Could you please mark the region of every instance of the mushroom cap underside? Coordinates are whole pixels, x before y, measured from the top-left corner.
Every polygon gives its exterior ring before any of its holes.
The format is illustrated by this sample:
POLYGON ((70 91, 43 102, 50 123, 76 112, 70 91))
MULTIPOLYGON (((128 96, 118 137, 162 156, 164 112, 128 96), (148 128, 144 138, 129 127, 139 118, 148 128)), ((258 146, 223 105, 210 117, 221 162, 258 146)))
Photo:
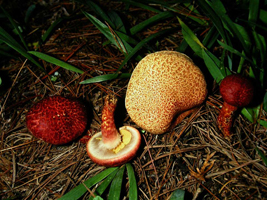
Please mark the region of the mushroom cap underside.
POLYGON ((173 120, 176 116, 201 104, 205 100, 207 93, 207 88, 205 79, 200 69, 193 63, 191 59, 184 54, 173 51, 162 51, 154 53, 148 55, 140 61, 134 70, 128 85, 125 102, 127 111, 132 120, 139 126, 152 133, 159 134, 166 132, 169 128, 173 120))
POLYGON ((132 134, 130 143, 129 143, 122 149, 117 153, 114 153, 114 151, 106 148, 101 139, 102 135, 101 131, 97 133, 88 141, 87 146, 87 152, 90 158, 96 163, 100 165, 110 167, 119 166, 131 160, 136 154, 140 146, 141 142, 141 136, 138 130, 133 127, 129 126, 124 126, 119 129, 119 130, 123 130, 124 129, 128 130, 132 134))

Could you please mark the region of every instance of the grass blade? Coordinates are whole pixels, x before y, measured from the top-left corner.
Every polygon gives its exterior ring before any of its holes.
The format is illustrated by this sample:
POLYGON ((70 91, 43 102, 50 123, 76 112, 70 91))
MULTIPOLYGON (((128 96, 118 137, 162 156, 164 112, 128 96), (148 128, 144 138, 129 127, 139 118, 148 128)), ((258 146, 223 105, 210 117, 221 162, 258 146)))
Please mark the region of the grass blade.
POLYGON ((182 31, 184 38, 189 45, 192 49, 198 56, 202 58, 202 49, 206 49, 196 36, 192 30, 179 18, 178 19, 180 24, 182 28, 182 31))
POLYGON ((94 185, 96 184, 108 176, 114 171, 119 168, 116 167, 114 168, 108 168, 102 172, 89 179, 85 181, 84 182, 73 189, 57 200, 76 200, 80 198, 87 190, 86 188, 87 187, 90 188, 94 185), (85 187, 84 185, 86 185, 86 187, 85 187))
POLYGON ((168 11, 164 12, 162 12, 146 20, 131 28, 130 31, 131 34, 134 35, 143 29, 152 24, 158 21, 161 21, 165 19, 169 18, 173 16, 173 13, 168 11))
POLYGON ((81 84, 85 84, 96 83, 106 81, 112 80, 118 77, 118 73, 115 73, 111 74, 107 74, 98 76, 85 80, 79 83, 81 84))
POLYGON ((215 27, 216 27, 222 38, 226 43, 226 44, 230 45, 231 43, 231 42, 228 36, 225 32, 225 30, 221 20, 218 15, 212 8, 205 0, 198 0, 196 2, 204 12, 212 21, 215 27))
POLYGON ((148 43, 150 41, 158 37, 174 30, 175 30, 175 28, 171 28, 169 29, 163 30, 156 33, 144 39, 135 46, 132 50, 126 57, 122 63, 119 67, 117 71, 118 72, 122 69, 125 64, 138 52, 138 50, 148 43))
POLYGON ((81 84, 88 84, 102 82, 112 80, 118 78, 129 78, 131 75, 131 73, 120 73, 120 74, 116 72, 116 73, 111 74, 107 74, 98 76, 88 79, 87 79, 83 81, 79 83, 81 84))
POLYGON ((207 49, 210 49, 215 43, 218 39, 219 35, 218 31, 216 30, 215 26, 212 26, 203 40, 202 43, 207 49))
POLYGON ((40 52, 33 51, 29 51, 27 52, 45 61, 56 65, 68 70, 82 74, 83 72, 83 71, 65 62, 48 55, 40 52))
MULTIPOLYGON (((128 35, 118 31, 115 31, 115 32, 122 41, 125 41, 130 44, 136 45, 138 42, 138 41, 128 35)), ((132 51, 132 48, 128 48, 128 54, 131 49, 132 51)))
POLYGON ((126 165, 129 181, 129 200, 137 200, 138 198, 137 184, 136 181, 134 170, 131 164, 129 163, 126 164, 126 165))
POLYGON ((8 33, 4 31, 4 28, 3 30, 1 26, 0 29, 0 41, 4 42, 7 45, 16 51, 29 60, 41 69, 44 70, 42 66, 29 55, 21 45, 20 45, 13 39, 10 40, 10 36, 12 38, 8 33))
POLYGON ((261 119, 259 123, 261 123, 259 124, 265 127, 266 129, 267 127, 267 121, 262 120, 261 119))
POLYGON ((267 113, 267 93, 266 91, 263 99, 263 108, 267 113))
MULTIPOLYGON (((174 30, 174 28, 169 29, 163 30, 159 32, 152 35, 151 35, 140 42, 138 43, 126 57, 117 70, 116 73, 109 75, 111 76, 105 75, 103 75, 91 78, 91 79, 86 80, 80 83, 83 83, 81 84, 90 83, 95 83, 95 81, 100 82, 107 80, 111 80, 116 78, 118 77, 118 73, 123 67, 137 52, 140 48, 141 48, 151 40, 156 38, 169 32, 174 30)), ((121 77, 130 77, 129 73, 123 73, 122 72, 121 77)))
POLYGON ((265 63, 267 51, 266 50, 267 47, 265 37, 264 37, 256 32, 257 31, 252 31, 253 36, 255 41, 257 53, 261 54, 260 55, 260 58, 261 62, 259 62, 259 66, 260 64, 263 70, 264 67, 263 66, 267 63, 265 63))
POLYGON ((267 24, 267 11, 263 9, 262 8, 259 12, 259 18, 266 26, 267 24))
POLYGON ((125 168, 125 165, 123 165, 118 172, 112 182, 110 188, 108 198, 108 200, 119 200, 120 198, 122 182, 125 168))
MULTIPOLYGON (((235 38, 237 38, 243 47, 244 50, 246 54, 249 54, 249 47, 246 43, 243 36, 242 35, 235 25, 226 13, 225 9, 221 1, 217 0, 214 0, 210 2, 212 7, 217 14, 227 27, 223 27, 226 28, 227 28, 231 31, 235 38)), ((230 45, 229 43, 228 45, 230 45)))
POLYGON ((27 10, 25 15, 24 22, 27 24, 32 14, 36 8, 36 6, 37 5, 33 4, 29 6, 27 10))
MULTIPOLYGON (((249 1, 249 14, 248 18, 249 22, 256 23, 259 15, 259 4, 260 4, 259 0, 252 0, 254 1, 249 1)), ((255 28, 254 26, 253 28, 255 28)))
POLYGON ((103 19, 103 21, 107 22, 112 28, 115 28, 115 25, 114 24, 104 10, 103 10, 95 3, 89 0, 86 0, 85 3, 99 16, 103 19))
POLYGON ((90 14, 86 12, 83 11, 83 14, 99 29, 111 43, 118 47, 118 48, 126 54, 126 53, 131 51, 132 49, 132 47, 125 41, 122 42, 121 38, 120 38, 112 33, 111 32, 108 26, 103 23, 99 20, 90 14))
POLYGON ((210 73, 217 83, 219 83, 226 75, 227 74, 223 73, 222 72, 219 68, 220 64, 220 60, 207 50, 203 49, 202 52, 202 56, 204 60, 205 64, 208 69, 210 73))
POLYGON ((137 7, 139 7, 143 9, 158 13, 159 13, 163 12, 159 10, 154 8, 155 7, 148 6, 148 2, 147 4, 145 4, 138 2, 130 0, 121 0, 119 1, 123 2, 133 5, 137 7))
POLYGON ((258 117, 256 116, 258 116, 260 107, 259 106, 255 108, 243 108, 241 111, 242 115, 244 115, 250 122, 254 122, 254 119, 258 117))
POLYGON ((108 11, 108 15, 112 22, 113 22, 114 26, 112 26, 112 28, 125 34, 127 33, 125 32, 127 32, 122 20, 120 17, 115 11, 111 10, 112 11, 108 11))
POLYGON ((266 167, 267 165, 267 158, 261 150, 256 147, 257 148, 255 148, 257 152, 262 159, 266 167))
POLYGON ((242 36, 244 40, 244 43, 249 47, 251 47, 253 45, 250 38, 250 33, 247 32, 246 28, 245 28, 242 26, 238 24, 234 23, 234 24, 236 27, 238 31, 242 36))
POLYGON ((7 53, 7 52, 0 49, 0 55, 4 56, 5 57, 9 57, 15 59, 17 59, 17 57, 11 54, 7 53))
POLYGON ((184 200, 185 196, 185 191, 180 189, 178 189, 173 192, 171 197, 170 200, 184 200))
POLYGON ((42 37, 41 39, 43 43, 44 42, 45 42, 51 33, 57 25, 63 21, 63 18, 60 18, 58 19, 54 22, 53 23, 47 30, 42 37))
MULTIPOLYGON (((109 175, 100 185, 101 186, 97 187, 96 192, 95 191, 96 195, 97 195, 101 196, 110 184, 112 180, 113 180, 119 169, 118 167, 116 170, 115 170, 110 174, 109 175)), ((89 200, 93 200, 94 198, 92 195, 89 199, 89 200)))
POLYGON ((20 49, 26 52, 26 51, 12 36, 0 26, 0 36, 1 36, 0 40, 1 40, 12 48, 14 49, 16 48, 11 47, 11 45, 15 47, 17 48, 15 49, 20 49))
POLYGON ((22 35, 20 30, 19 30, 18 26, 13 19, 5 9, 1 6, 1 8, 6 17, 8 18, 14 29, 15 29, 18 34, 18 37, 19 35, 21 41, 24 46, 25 49, 28 50, 28 47, 22 35))
POLYGON ((242 53, 238 51, 232 47, 218 40, 218 42, 222 47, 230 52, 235 54, 241 57, 242 57, 252 63, 253 63, 253 61, 247 57, 247 56, 242 53))

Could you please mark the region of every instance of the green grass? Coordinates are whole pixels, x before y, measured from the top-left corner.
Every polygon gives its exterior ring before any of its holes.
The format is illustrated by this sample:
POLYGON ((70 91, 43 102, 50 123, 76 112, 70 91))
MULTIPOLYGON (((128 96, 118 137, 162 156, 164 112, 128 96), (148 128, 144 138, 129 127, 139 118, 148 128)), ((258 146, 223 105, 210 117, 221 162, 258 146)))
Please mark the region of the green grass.
POLYGON ((87 192, 87 188, 91 188, 97 184, 99 184, 94 194, 94 198, 92 195, 89 199, 91 200, 102 199, 101 195, 107 190, 109 191, 108 194, 108 199, 117 200, 121 199, 120 198, 120 194, 122 193, 122 183, 124 179, 125 173, 125 168, 127 169, 127 173, 129 182, 129 190, 128 197, 129 195, 129 200, 136 200, 138 199, 137 192, 137 185, 133 168, 133 167, 128 163, 120 167, 108 168, 106 169, 102 172, 85 181, 70 191, 60 198, 58 199, 61 200, 77 200, 81 197, 87 192))

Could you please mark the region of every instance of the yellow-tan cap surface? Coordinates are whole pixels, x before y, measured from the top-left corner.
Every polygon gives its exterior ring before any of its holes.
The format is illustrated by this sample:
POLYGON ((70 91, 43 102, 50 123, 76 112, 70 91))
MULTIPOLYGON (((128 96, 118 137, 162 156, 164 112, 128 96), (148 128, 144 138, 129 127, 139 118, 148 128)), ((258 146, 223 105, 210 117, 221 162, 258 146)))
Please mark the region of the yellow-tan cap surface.
POLYGON ((128 85, 125 102, 127 111, 132 120, 139 126, 150 133, 159 134, 166 132, 177 115, 202 104, 206 97, 207 93, 206 81, 201 71, 192 61, 189 57, 181 53, 173 51, 160 51, 148 55, 140 61, 134 70, 128 85))

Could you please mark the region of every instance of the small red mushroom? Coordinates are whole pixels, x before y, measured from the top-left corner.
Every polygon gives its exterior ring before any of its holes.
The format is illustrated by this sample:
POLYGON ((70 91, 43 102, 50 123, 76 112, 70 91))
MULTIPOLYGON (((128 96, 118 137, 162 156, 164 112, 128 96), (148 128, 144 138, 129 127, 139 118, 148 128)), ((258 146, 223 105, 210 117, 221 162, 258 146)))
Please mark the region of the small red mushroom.
POLYGON ((82 135, 86 128, 87 124, 87 115, 85 106, 78 100, 70 99, 60 96, 52 96, 44 99, 39 102, 32 107, 28 112, 26 116, 26 124, 28 129, 35 137, 39 138, 48 143, 56 145, 60 145, 68 143, 72 141, 82 135))
POLYGON ((219 115, 217 119, 218 126, 224 135, 224 137, 229 138, 231 137, 231 128, 233 123, 234 115, 235 111, 239 108, 246 106, 250 103, 253 97, 254 91, 253 83, 250 79, 246 78, 241 75, 237 74, 231 74, 233 75, 226 76, 222 81, 220 85, 220 92, 224 101, 223 105, 220 111, 219 115))
POLYGON ((96 163, 103 166, 112 167, 119 166, 131 160, 136 154, 140 146, 141 142, 141 137, 140 132, 136 129, 130 126, 123 126, 117 130, 114 119, 114 112, 116 107, 117 101, 116 97, 107 96, 105 99, 104 106, 102 111, 102 115, 101 132, 97 133, 88 141, 87 146, 87 152, 90 158, 96 163))

